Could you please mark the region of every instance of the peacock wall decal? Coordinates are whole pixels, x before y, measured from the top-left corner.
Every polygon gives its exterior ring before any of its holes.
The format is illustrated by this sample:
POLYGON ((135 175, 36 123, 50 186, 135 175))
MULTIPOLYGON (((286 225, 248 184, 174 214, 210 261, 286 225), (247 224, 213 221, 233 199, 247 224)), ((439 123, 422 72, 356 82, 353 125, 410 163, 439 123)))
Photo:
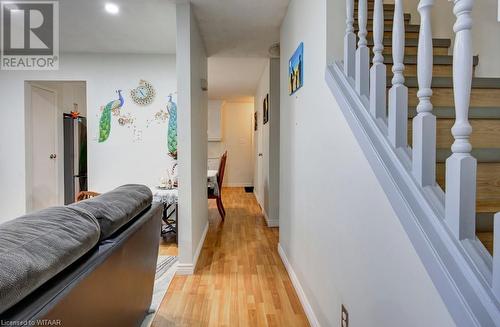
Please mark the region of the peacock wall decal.
POLYGON ((168 153, 173 159, 177 160, 177 107, 176 103, 172 99, 172 94, 170 94, 168 98, 167 111, 169 116, 168 127, 168 134, 167 139, 168 153))
POLYGON ((109 102, 104 108, 101 115, 99 129, 99 143, 106 141, 109 137, 111 129, 111 123, 112 113, 120 109, 124 104, 124 99, 121 93, 123 90, 117 90, 118 98, 120 99, 109 102))

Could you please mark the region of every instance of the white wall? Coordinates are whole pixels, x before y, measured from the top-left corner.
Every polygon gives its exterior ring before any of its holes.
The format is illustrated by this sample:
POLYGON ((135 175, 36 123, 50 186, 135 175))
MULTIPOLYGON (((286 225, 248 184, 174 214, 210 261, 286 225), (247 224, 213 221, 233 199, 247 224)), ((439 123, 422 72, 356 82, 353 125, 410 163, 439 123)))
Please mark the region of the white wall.
POLYGON ((204 45, 199 32, 198 25, 192 12, 191 3, 177 3, 176 8, 177 16, 177 71, 179 111, 178 116, 179 140, 179 223, 180 227, 179 242, 179 272, 188 274, 193 272, 208 226, 207 185, 207 92, 201 89, 201 79, 207 80, 207 59, 204 45))
POLYGON ((223 130, 224 138, 222 144, 223 148, 228 152, 224 181, 224 185, 232 187, 245 186, 253 186, 253 151, 252 147, 253 125, 253 121, 254 103, 239 103, 225 102, 223 108, 223 130))
POLYGON ((25 161, 25 125, 24 84, 25 80, 52 80, 87 81, 88 133, 89 189, 99 192, 104 192, 125 183, 155 184, 170 164, 170 160, 166 152, 166 124, 152 124, 150 128, 145 128, 146 120, 151 118, 155 111, 166 108, 168 94, 176 91, 175 56, 165 55, 66 54, 61 54, 60 71, 43 72, 19 71, 0 71, 0 117, 3 127, 0 131, 0 222, 23 214, 26 210, 25 161), (106 143, 97 143, 98 127, 100 107, 117 98, 116 89, 122 89, 125 100, 124 112, 131 112, 136 118, 136 124, 142 131, 142 142, 134 142, 132 129, 118 126, 116 119, 113 119, 110 137, 106 143), (133 104, 128 93, 133 88, 137 86, 141 78, 153 83, 157 93, 155 103, 146 107, 138 107, 133 104))
MULTIPOLYGON (((221 101, 221 118, 222 140, 217 142, 208 142, 208 158, 220 158, 226 150, 228 153, 223 184, 228 187, 241 187, 253 185, 253 143, 252 139, 253 133, 253 115, 254 107, 253 103, 241 102, 221 101)), ((218 169, 219 160, 214 159, 212 169, 218 169)))
MULTIPOLYGON (((292 96, 288 96, 287 83, 282 83, 281 91, 280 244, 304 292, 305 296, 321 326, 339 326, 341 303, 349 310, 350 326, 426 326, 454 326, 452 319, 406 234, 346 122, 335 100, 325 83, 326 45, 326 0, 292 0, 281 29, 281 79, 287 81, 288 60, 300 42, 304 42, 304 86, 292 96)), ((342 40, 329 39, 337 47, 342 47, 342 40)))
POLYGON ((263 125, 263 100, 270 91, 270 67, 269 62, 267 62, 260 78, 254 99, 255 103, 255 110, 258 118, 257 122, 258 126, 255 136, 256 143, 254 157, 256 162, 254 175, 255 181, 255 187, 254 192, 259 203, 266 215, 269 210, 269 145, 269 123, 263 125), (262 152, 262 156, 257 155, 262 152))
POLYGON ((254 157, 256 161, 254 175, 255 195, 264 213, 268 226, 277 227, 279 223, 279 166, 280 158, 279 154, 280 142, 280 58, 272 58, 267 63, 259 81, 255 97, 255 109, 258 113, 258 129, 255 133, 254 139, 255 139, 254 157), (263 102, 266 95, 269 95, 269 121, 263 126, 263 102), (259 156, 259 152, 263 155, 259 156))
POLYGON ((209 100, 208 103, 208 142, 220 142, 223 136, 222 129, 222 110, 223 100, 209 100))
POLYGON ((280 97, 281 80, 280 73, 280 58, 272 58, 270 61, 270 72, 269 76, 270 80, 269 121, 269 207, 267 220, 268 226, 279 226, 279 201, 280 191, 279 187, 280 151, 280 114, 281 110, 280 97))

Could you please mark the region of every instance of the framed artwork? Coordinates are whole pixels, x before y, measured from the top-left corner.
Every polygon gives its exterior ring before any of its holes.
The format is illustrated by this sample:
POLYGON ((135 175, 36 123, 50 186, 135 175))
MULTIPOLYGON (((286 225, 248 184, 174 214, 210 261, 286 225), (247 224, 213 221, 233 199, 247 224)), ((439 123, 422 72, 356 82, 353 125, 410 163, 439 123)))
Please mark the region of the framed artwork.
POLYGON ((289 82, 288 80, 289 88, 289 95, 293 94, 303 86, 304 80, 304 59, 303 55, 304 47, 303 42, 301 42, 289 61, 289 82))
POLYGON ((263 104, 263 125, 265 125, 269 120, 269 95, 268 93, 264 99, 263 104))
POLYGON ((254 113, 254 131, 257 131, 258 127, 258 114, 256 110, 254 113))

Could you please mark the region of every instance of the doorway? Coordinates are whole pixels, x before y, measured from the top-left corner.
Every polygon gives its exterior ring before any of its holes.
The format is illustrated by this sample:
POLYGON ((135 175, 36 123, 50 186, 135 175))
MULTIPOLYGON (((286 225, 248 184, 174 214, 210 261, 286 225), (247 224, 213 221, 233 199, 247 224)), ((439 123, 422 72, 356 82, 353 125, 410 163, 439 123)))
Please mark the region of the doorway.
POLYGON ((86 83, 78 81, 27 81, 25 85, 26 115, 26 191, 27 196, 26 201, 27 213, 52 206, 67 204, 73 202, 77 191, 86 186, 86 164, 87 160, 86 149, 86 83), (82 177, 82 172, 84 177, 81 181, 74 179, 82 177))
POLYGON ((273 227, 279 226, 279 168, 280 160, 279 154, 280 150, 279 146, 280 140, 280 58, 271 58, 266 64, 261 76, 255 96, 255 118, 256 122, 254 136, 254 142, 255 146, 254 155, 255 164, 254 179, 255 188, 254 193, 261 207, 268 226, 273 227))
POLYGON ((30 160, 31 184, 30 190, 31 195, 29 211, 33 211, 37 210, 58 204, 58 194, 57 153, 57 135, 56 131, 57 121, 57 93, 53 90, 32 84, 29 88, 31 121, 29 127, 31 131, 31 147, 30 160))

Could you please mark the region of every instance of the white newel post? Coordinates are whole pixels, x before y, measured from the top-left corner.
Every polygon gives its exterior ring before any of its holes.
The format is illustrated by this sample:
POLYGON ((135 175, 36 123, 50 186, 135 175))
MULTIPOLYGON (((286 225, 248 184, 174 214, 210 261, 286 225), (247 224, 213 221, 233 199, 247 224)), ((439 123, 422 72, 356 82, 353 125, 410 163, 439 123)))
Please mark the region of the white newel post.
POLYGON ((405 30, 403 0, 395 0, 395 7, 392 34, 392 47, 393 65, 392 69, 393 75, 392 82, 392 86, 389 92, 388 125, 388 134, 391 144, 395 147, 407 147, 408 104, 408 89, 404 84, 405 80, 404 75, 404 68, 405 30))
POLYGON ((358 22, 359 30, 358 35, 359 39, 358 43, 358 47, 356 51, 356 67, 355 86, 356 90, 359 95, 369 97, 369 49, 367 46, 367 0, 359 0, 358 5, 358 22))
POLYGON ((492 285, 493 293, 500 302, 500 213, 496 213, 494 217, 494 235, 493 258, 492 281, 492 285))
POLYGON ((433 106, 430 100, 432 95, 431 85, 432 81, 433 57, 433 50, 431 26, 431 10, 435 0, 420 0, 418 8, 421 18, 421 22, 419 36, 417 66, 418 85, 419 89, 417 94, 419 101, 417 108, 417 115, 413 120, 413 174, 417 182, 421 186, 435 185, 436 147, 436 118, 432 113, 433 106))
POLYGON ((476 172, 477 164, 476 160, 471 154, 472 147, 469 140, 472 130, 468 117, 471 90, 473 61, 472 50, 472 19, 471 15, 474 0, 454 0, 454 13, 457 19, 454 25, 455 38, 453 56, 453 75, 454 95, 456 119, 451 131, 455 140, 451 148, 452 154, 446 161, 446 221, 458 239, 474 239, 476 226, 476 172))
POLYGON ((373 26, 373 39, 374 43, 373 50, 374 55, 373 60, 373 64, 370 70, 370 112, 374 118, 385 118, 386 116, 386 67, 384 63, 383 51, 384 49, 383 43, 384 29, 384 17, 383 0, 375 0, 374 3, 373 26))
POLYGON ((356 37, 353 26, 354 18, 354 0, 346 0, 346 28, 344 40, 344 72, 348 77, 355 78, 355 69, 356 37))

